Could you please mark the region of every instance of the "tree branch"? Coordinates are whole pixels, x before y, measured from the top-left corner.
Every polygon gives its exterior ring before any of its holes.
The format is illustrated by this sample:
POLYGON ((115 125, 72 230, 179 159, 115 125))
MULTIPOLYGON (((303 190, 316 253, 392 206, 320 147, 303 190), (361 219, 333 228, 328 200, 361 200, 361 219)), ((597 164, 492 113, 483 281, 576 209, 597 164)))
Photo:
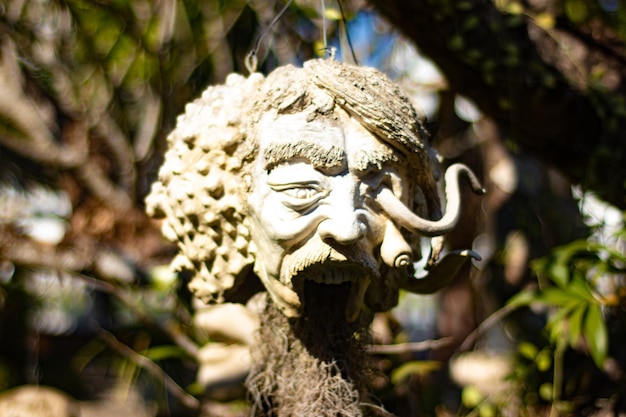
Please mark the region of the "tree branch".
POLYGON ((393 344, 391 345, 370 345, 367 349, 368 353, 373 354, 383 354, 387 355, 392 354, 398 354, 424 351, 444 347, 452 344, 454 338, 448 337, 438 339, 436 340, 429 340, 418 342, 393 344))
POLYGON ((536 44, 529 38, 528 25, 535 24, 520 14, 510 14, 499 11, 490 0, 477 0, 460 2, 417 0, 369 0, 373 6, 439 66, 453 89, 475 101, 485 114, 497 121, 504 134, 540 159, 557 168, 573 181, 594 190, 603 198, 621 208, 626 208, 623 185, 623 180, 626 176, 626 154, 619 145, 625 139, 626 115, 613 102, 616 96, 591 89, 579 91, 559 71, 542 60, 536 44))
POLYGON ((200 401, 186 392, 166 373, 154 362, 148 358, 138 353, 124 344, 118 341, 114 335, 98 326, 97 323, 93 322, 96 331, 96 335, 112 349, 121 355, 127 358, 148 372, 155 377, 162 380, 167 390, 184 405, 189 408, 196 410, 200 408, 200 401))

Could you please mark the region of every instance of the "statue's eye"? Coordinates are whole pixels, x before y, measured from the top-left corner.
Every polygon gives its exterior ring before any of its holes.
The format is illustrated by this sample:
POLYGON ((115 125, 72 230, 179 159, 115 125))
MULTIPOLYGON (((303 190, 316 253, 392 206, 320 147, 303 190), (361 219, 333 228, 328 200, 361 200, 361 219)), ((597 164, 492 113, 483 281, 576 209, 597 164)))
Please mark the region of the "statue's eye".
POLYGON ((291 188, 283 190, 282 192, 289 197, 301 200, 307 200, 315 197, 319 192, 319 191, 314 188, 308 187, 294 187, 296 188, 291 188))
POLYGON ((280 201, 284 206, 297 212, 303 214, 314 208, 319 201, 328 195, 330 188, 326 176, 309 164, 301 163, 287 163, 274 168, 268 175, 267 182, 272 191, 275 192, 280 201))
POLYGON ((316 183, 290 183, 288 184, 271 184, 271 188, 275 191, 280 193, 282 202, 286 206, 297 211, 304 211, 312 207, 324 197, 329 194, 316 183))

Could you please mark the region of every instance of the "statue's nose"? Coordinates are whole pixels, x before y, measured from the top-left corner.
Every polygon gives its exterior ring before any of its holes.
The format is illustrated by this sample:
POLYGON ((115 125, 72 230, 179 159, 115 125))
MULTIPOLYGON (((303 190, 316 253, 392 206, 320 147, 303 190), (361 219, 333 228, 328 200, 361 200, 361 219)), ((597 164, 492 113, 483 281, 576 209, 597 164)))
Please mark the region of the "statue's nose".
POLYGON ((318 233, 322 240, 330 244, 337 243, 341 245, 350 245, 354 244, 361 239, 365 237, 366 232, 366 228, 365 224, 357 219, 355 215, 352 219, 344 218, 336 218, 323 220, 318 227, 318 233))
POLYGON ((363 220, 362 210, 358 208, 357 195, 356 197, 357 188, 356 184, 345 184, 346 186, 335 189, 331 196, 332 202, 330 205, 329 216, 318 225, 318 233, 322 240, 332 245, 335 243, 342 245, 352 245, 366 236, 367 228, 363 220))

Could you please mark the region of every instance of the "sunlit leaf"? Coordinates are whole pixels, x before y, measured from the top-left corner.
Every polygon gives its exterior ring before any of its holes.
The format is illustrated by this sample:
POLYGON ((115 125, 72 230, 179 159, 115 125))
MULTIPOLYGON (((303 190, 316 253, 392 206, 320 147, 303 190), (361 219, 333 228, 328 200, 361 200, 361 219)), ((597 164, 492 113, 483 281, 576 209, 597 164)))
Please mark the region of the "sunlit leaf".
POLYGON ((574 23, 578 24, 584 22, 588 17, 589 13, 588 8, 586 4, 587 0, 566 0, 564 3, 564 9, 565 13, 570 20, 574 23))
POLYGON ((400 366, 393 371, 391 375, 391 380, 393 384, 398 384, 405 380, 410 376, 415 374, 420 375, 425 375, 437 370, 441 368, 442 363, 438 361, 410 361, 400 366))
POLYGON ((559 287, 565 287, 569 281, 570 273, 568 266, 561 262, 557 262, 555 261, 551 263, 550 262, 547 272, 551 280, 555 282, 559 287))
POLYGON ((587 310, 588 305, 581 302, 572 312, 568 320, 569 340, 570 344, 573 348, 578 342, 582 333, 583 325, 583 319, 587 310))
POLYGON ((551 14, 547 12, 543 12, 536 16, 535 21, 538 26, 545 30, 552 29, 555 25, 555 17, 551 14))
POLYGON ((589 281, 579 275, 575 275, 571 281, 568 287, 568 291, 573 295, 579 297, 584 300, 592 303, 597 302, 590 288, 589 281))
POLYGON ((524 11, 524 6, 518 2, 516 1, 507 1, 506 4, 505 8, 506 12, 513 14, 522 14, 524 11))
POLYGON ((158 361, 166 359, 177 358, 181 358, 186 356, 184 351, 180 347, 171 345, 162 345, 160 346, 155 346, 148 349, 143 352, 144 356, 148 357, 154 361, 158 361))
POLYGON ((534 344, 527 342, 523 342, 518 345, 517 349, 521 356, 522 356, 528 359, 533 360, 535 359, 538 353, 538 349, 537 348, 534 344))
POLYGON ((186 387, 186 391, 190 394, 195 396, 199 396, 204 394, 205 392, 205 388, 203 385, 196 381, 186 387))
POLYGON ((473 386, 468 386, 463 388, 461 395, 462 404, 466 407, 471 409, 476 407, 484 400, 484 396, 478 388, 473 386))
POLYGON ((553 397, 553 387, 551 383, 544 383, 540 386, 539 390, 539 394, 542 399, 546 401, 551 401, 553 397))
POLYGON ((525 290, 520 292, 516 294, 508 300, 507 305, 514 308, 517 308, 531 304, 534 301, 536 301, 537 294, 533 291, 525 290))
POLYGON ((548 263, 548 258, 546 257, 545 257, 533 260, 530 264, 531 268, 534 272, 538 274, 543 273, 546 271, 548 263))
MULTIPOLYGON (((626 262, 626 252, 625 252, 608 247, 604 247, 603 249, 605 250, 609 259, 614 261, 622 262, 622 263, 626 262)), ((626 265, 621 265, 620 271, 624 271, 626 267, 626 265)))
POLYGON ((549 349, 545 349, 540 351, 536 357, 535 362, 539 371, 544 372, 550 369, 552 365, 552 353, 549 349))
POLYGON ((575 309, 582 304, 584 305, 584 302, 579 299, 578 300, 560 306, 556 310, 550 317, 546 326, 550 332, 550 336, 553 341, 558 341, 569 333, 568 322, 569 317, 575 309))
POLYGON ((490 403, 485 403, 480 406, 479 411, 479 417, 495 417, 497 414, 497 410, 495 405, 490 403))
POLYGON ((95 52, 103 56, 108 55, 111 50, 117 42, 122 33, 122 30, 119 24, 115 19, 108 15, 102 13, 96 35, 93 39, 95 48, 95 52))
POLYGON ((601 310, 599 305, 590 305, 584 321, 584 335, 589 347, 590 353, 594 361, 598 367, 602 367, 607 354, 608 346, 608 335, 605 321, 602 316, 601 310))
POLYGON ((590 243, 583 239, 579 239, 581 240, 576 240, 558 248, 555 250, 555 254, 559 257, 559 259, 565 260, 570 259, 575 256, 581 253, 589 253, 590 243))
POLYGON ((570 306, 580 301, 581 297, 578 295, 563 289, 559 288, 547 288, 537 295, 536 300, 539 302, 555 306, 570 306))
POLYGON ((341 20, 342 17, 340 11, 334 8, 326 8, 325 11, 325 17, 330 20, 341 20))

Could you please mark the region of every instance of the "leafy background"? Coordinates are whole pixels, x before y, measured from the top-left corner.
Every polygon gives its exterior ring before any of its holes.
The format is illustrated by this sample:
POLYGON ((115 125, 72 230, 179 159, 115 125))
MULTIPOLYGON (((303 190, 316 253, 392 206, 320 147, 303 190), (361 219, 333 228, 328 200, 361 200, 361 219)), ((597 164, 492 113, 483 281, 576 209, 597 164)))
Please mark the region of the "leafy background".
POLYGON ((451 286, 432 298, 404 295, 398 308, 374 322, 379 338, 371 353, 380 374, 371 389, 389 411, 401 416, 495 415, 620 415, 626 413, 624 291, 625 125, 626 4, 623 0, 363 1, 322 2, 294 0, 270 28, 285 3, 268 1, 84 0, 3 0, 0 11, 0 391, 25 384, 53 386, 87 405, 106 395, 134 401, 136 415, 238 415, 246 412, 244 395, 234 387, 225 394, 209 390, 196 381, 203 346, 214 342, 194 322, 196 310, 183 282, 166 269, 175 249, 160 236, 159 226, 144 215, 143 201, 162 161, 166 136, 186 104, 210 84, 221 83, 229 72, 247 73, 245 58, 256 46, 260 72, 327 54, 323 40, 336 49, 338 59, 378 67, 402 85, 428 116, 434 145, 447 162, 465 162, 481 175, 489 193, 483 199, 467 195, 460 225, 447 239, 450 249, 474 247, 485 259, 460 273, 451 286))

